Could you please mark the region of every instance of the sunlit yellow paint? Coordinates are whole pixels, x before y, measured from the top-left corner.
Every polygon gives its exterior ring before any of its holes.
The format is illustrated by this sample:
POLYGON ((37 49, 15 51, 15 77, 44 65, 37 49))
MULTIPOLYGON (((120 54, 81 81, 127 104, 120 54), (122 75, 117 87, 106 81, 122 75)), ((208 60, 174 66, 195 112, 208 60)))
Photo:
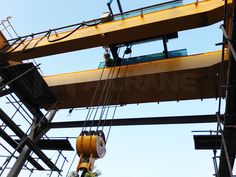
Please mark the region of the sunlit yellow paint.
MULTIPOLYGON (((45 38, 37 44, 34 50, 26 53, 21 52, 24 47, 29 41, 26 41, 14 51, 7 54, 7 58, 10 60, 22 60, 32 58, 45 56, 73 51, 83 49, 114 44, 119 44, 132 41, 143 40, 157 37, 161 35, 175 32, 200 27, 210 25, 223 19, 223 12, 224 0, 208 0, 204 1, 200 1, 197 6, 193 3, 177 7, 150 13, 121 20, 103 23, 96 26, 81 28, 68 37, 59 41, 51 43, 45 38)), ((67 31, 59 33, 50 36, 51 39, 59 38, 66 35, 72 31, 67 31)), ((26 49, 32 48, 39 38, 35 38, 26 49)), ((233 1, 228 0, 229 6, 233 1)), ((230 15, 230 7, 229 10, 230 15)))
MULTIPOLYGON (((120 67, 115 67, 112 84, 114 87, 112 89, 113 95, 108 104, 125 104, 167 101, 184 100, 194 99, 217 98, 219 77, 218 76, 221 59, 221 51, 213 52, 205 53, 182 57, 179 57, 130 65, 121 67, 117 78, 115 78, 120 67), (127 75, 124 76, 125 70, 127 75), (117 95, 121 95, 118 98, 117 95)), ((96 69, 87 71, 68 73, 44 77, 45 80, 51 89, 59 99, 58 108, 85 107, 90 106, 93 96, 101 75, 103 69, 96 69)), ((108 77, 109 72, 112 68, 106 68, 104 71, 97 94, 93 102, 93 106, 103 104, 103 99, 99 102, 103 87, 108 77)), ((227 60, 228 56, 226 51, 225 59, 227 60)))

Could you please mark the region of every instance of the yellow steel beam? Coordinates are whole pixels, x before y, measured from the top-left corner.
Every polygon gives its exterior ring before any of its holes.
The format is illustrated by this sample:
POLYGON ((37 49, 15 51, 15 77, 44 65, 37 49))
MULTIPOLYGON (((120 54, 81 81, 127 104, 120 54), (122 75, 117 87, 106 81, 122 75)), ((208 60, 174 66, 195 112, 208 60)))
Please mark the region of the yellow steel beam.
MULTIPOLYGON (((115 21, 107 22, 95 26, 80 28, 68 37, 56 42, 49 42, 45 36, 41 41, 41 36, 32 40, 26 48, 27 49, 35 48, 31 51, 27 52, 21 52, 23 50, 30 40, 27 40, 13 51, 17 44, 11 47, 7 52, 7 58, 10 60, 21 60, 45 56, 94 47, 115 44, 120 44, 128 42, 148 39, 157 37, 161 35, 194 28, 210 25, 223 19, 223 12, 224 0, 207 0, 205 1, 200 1, 197 6, 194 3, 159 11, 115 21), (36 43, 38 44, 34 47, 33 47, 36 43)), ((72 31, 66 31, 64 32, 50 35, 50 39, 55 39, 63 37, 70 33, 72 31)), ((232 4, 231 0, 227 3, 232 4)))
MULTIPOLYGON (((103 87, 111 81, 111 86, 112 94, 110 100, 104 104, 129 104, 134 103, 157 102, 163 101, 186 100, 193 99, 214 98, 218 96, 218 86, 219 64, 221 60, 221 51, 207 53, 162 60, 111 68, 99 69, 49 76, 44 78, 48 85, 60 100, 57 108, 85 107, 90 106, 94 93, 99 82, 98 90, 94 100, 93 105, 103 105, 105 96, 102 93, 103 87), (110 72, 113 73, 113 78, 107 79, 110 72), (103 97, 100 103, 99 101, 101 96, 103 97), (101 76, 101 80, 99 84, 100 78, 101 76)), ((46 108, 49 105, 45 105, 46 108)))
POLYGON ((8 43, 2 32, 0 30, 0 52, 3 48, 7 47, 8 43))

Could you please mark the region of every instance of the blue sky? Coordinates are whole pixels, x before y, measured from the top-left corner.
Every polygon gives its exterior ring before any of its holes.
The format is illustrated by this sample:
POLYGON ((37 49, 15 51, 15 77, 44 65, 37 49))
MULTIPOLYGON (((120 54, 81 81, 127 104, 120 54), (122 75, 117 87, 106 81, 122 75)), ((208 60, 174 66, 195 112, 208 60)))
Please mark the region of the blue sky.
MULTIPOLYGON (((211 176, 214 172, 212 157, 213 153, 210 151, 198 151, 194 150, 193 134, 191 130, 207 130, 216 128, 216 124, 196 124, 194 125, 178 125, 144 126, 113 127, 109 139, 107 146, 107 153, 104 159, 98 160, 95 165, 98 169, 102 171, 102 177, 129 177, 133 176, 138 177, 154 176, 167 177, 206 177, 211 176)), ((16 30, 20 35, 24 35, 46 30, 97 18, 99 18, 103 12, 107 11, 106 0, 92 1, 81 1, 75 0, 65 1, 48 1, 44 0, 38 1, 23 0, 23 1, 12 0, 1 2, 0 19, 4 19, 8 16, 13 16, 11 21, 16 30)), ((156 103, 152 103, 126 106, 118 109, 115 117, 120 118, 183 115, 206 114, 214 114, 217 110, 217 100, 195 100, 189 101, 156 103)), ((48 75, 97 68, 103 56, 103 51, 102 47, 52 56, 40 58, 36 60, 40 64, 44 75, 48 75)), ((185 31, 179 33, 179 38, 174 40, 170 41, 168 45, 170 50, 187 48, 189 54, 193 54, 217 50, 215 43, 220 42, 223 37, 219 28, 220 23, 208 27, 185 31)), ((160 52, 163 50, 161 42, 153 42, 133 46, 133 56, 143 55, 147 54, 160 52)), ((55 116, 55 121, 76 120, 84 120, 87 111, 75 110, 70 116, 67 110, 62 110, 55 116)), ((145 0, 129 1, 121 0, 124 10, 129 10, 162 2, 161 1, 149 0, 145 0)), ((49 136, 61 137, 62 136, 75 137, 80 133, 81 129, 69 129, 67 130, 54 130, 49 132, 49 136)), ((65 153, 71 162, 74 153, 65 153)), ((36 173, 31 176, 47 176, 47 173, 36 173)), ((63 175, 64 177, 70 164, 67 162, 63 175)), ((77 158, 71 170, 75 169, 78 158, 77 158)), ((72 146, 75 146, 74 139, 71 139, 72 146)), ((117 13, 116 5, 112 5, 117 13)), ((189 0, 183 3, 187 3, 192 2, 189 0)), ((23 177, 26 173, 21 174, 23 177)))

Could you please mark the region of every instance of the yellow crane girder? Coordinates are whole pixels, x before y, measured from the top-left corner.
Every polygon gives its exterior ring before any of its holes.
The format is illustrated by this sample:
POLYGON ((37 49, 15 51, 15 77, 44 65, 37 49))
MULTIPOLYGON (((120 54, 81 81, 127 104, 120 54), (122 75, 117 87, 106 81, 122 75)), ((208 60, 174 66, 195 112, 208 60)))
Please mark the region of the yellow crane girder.
MULTIPOLYGON (((27 40, 16 48, 18 43, 10 47, 8 51, 6 51, 6 58, 9 60, 22 60, 39 57, 62 53, 83 49, 114 44, 121 44, 134 41, 147 40, 145 39, 155 38, 159 36, 184 30, 210 25, 222 20, 223 19, 224 5, 224 0, 207 0, 205 1, 200 1, 197 6, 196 3, 189 4, 168 9, 158 11, 128 18, 121 19, 99 24, 94 26, 84 27, 79 29, 64 39, 54 42, 49 42, 46 37, 39 37, 27 40), (26 51, 30 49, 27 53, 26 51)), ((51 40, 57 39, 70 34, 72 30, 49 35, 51 40)), ((231 0, 227 3, 232 4, 231 0)))
MULTIPOLYGON (((59 99, 57 107, 61 109, 65 108, 86 107, 91 106, 92 99, 99 82, 99 87, 92 106, 104 104, 105 95, 99 102, 104 85, 106 84, 109 73, 113 70, 113 78, 110 78, 111 84, 112 95, 109 101, 105 103, 106 105, 121 104, 119 105, 137 103, 186 100, 195 99, 214 98, 218 97, 219 76, 221 57, 221 51, 217 51, 215 52, 211 52, 188 56, 159 60, 125 66, 111 68, 99 69, 77 72, 56 75, 44 77, 45 81, 59 99)), ((227 59, 228 55, 226 54, 225 58, 227 59)))

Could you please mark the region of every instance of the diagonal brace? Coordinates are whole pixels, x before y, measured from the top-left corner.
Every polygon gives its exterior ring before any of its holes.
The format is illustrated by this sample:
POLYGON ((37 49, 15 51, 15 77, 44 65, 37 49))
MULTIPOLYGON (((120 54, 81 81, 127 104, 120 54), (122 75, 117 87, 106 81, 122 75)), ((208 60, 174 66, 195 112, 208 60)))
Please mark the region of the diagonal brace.
MULTIPOLYGON (((18 143, 11 138, 4 130, 3 131, 1 127, 0 130, 0 136, 10 145, 15 149, 17 148, 18 144, 18 143)), ((37 170, 45 170, 38 162, 31 157, 29 157, 28 160, 37 170)), ((20 153, 22 151, 22 147, 21 147, 16 150, 20 153)))
POLYGON ((20 139, 24 139, 25 137, 25 142, 29 147, 50 169, 56 171, 60 171, 55 165, 42 151, 42 150, 37 147, 31 139, 29 139, 27 135, 12 121, 0 107, 0 119, 16 134, 20 139))

